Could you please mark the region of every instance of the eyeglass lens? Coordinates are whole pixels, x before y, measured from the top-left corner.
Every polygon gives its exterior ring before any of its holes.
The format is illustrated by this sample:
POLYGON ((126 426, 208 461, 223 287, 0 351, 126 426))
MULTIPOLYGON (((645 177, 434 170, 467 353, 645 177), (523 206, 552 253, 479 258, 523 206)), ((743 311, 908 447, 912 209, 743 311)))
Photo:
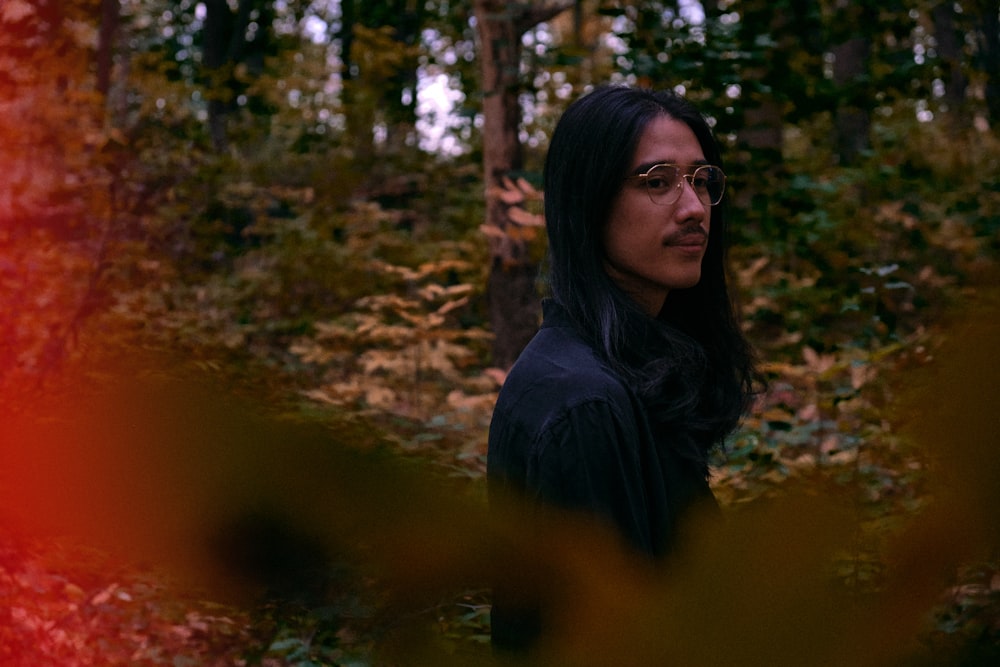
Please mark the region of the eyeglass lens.
POLYGON ((700 166, 691 174, 684 174, 679 166, 673 165, 659 165, 647 171, 646 180, 646 187, 650 197, 654 203, 666 205, 674 203, 680 198, 683 187, 682 179, 686 179, 704 204, 709 205, 718 204, 722 198, 725 186, 725 176, 719 168, 712 166, 700 166))

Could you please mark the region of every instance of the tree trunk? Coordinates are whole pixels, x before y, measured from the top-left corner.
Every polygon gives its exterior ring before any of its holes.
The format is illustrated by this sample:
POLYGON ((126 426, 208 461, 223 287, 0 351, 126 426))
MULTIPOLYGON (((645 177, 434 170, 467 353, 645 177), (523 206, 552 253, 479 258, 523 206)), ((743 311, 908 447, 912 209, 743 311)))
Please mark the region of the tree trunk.
POLYGON ((114 51, 114 43, 119 23, 120 13, 120 0, 101 0, 101 16, 97 56, 97 90, 106 97, 109 93, 114 51))
POLYGON ((931 14, 933 23, 938 55, 940 59, 945 87, 944 97, 953 130, 961 130, 967 126, 969 118, 965 108, 966 92, 968 81, 962 68, 963 57, 955 22, 954 6, 950 3, 941 3, 934 7, 931 14))
POLYGON ((871 100, 866 82, 872 45, 870 37, 865 31, 870 26, 875 24, 875 17, 868 3, 839 2, 834 21, 849 31, 832 49, 833 61, 833 81, 837 88, 839 98, 834 120, 835 126, 836 152, 842 165, 855 164, 863 151, 870 147, 870 112, 871 100))
POLYGON ((996 0, 978 0, 974 5, 981 21, 981 27, 979 33, 979 68, 985 76, 984 93, 990 124, 993 128, 1000 125, 1000 9, 996 0))
POLYGON ((865 74, 871 46, 868 40, 860 36, 837 45, 833 50, 835 61, 833 67, 833 80, 844 93, 835 114, 836 150, 841 165, 851 165, 856 163, 862 151, 870 146, 870 118, 867 110, 856 102, 858 95, 851 91, 858 86, 857 81, 865 74))
MULTIPOLYGON (((761 90, 745 85, 746 105, 743 124, 738 133, 739 142, 753 151, 756 160, 766 159, 765 171, 780 163, 783 150, 784 118, 781 100, 776 96, 782 89, 782 80, 789 70, 787 59, 795 44, 783 44, 784 48, 768 49, 759 65, 747 66, 743 76, 749 82, 759 82, 761 90)), ((775 12, 773 4, 767 0, 743 1, 742 8, 740 43, 749 50, 754 48, 754 42, 764 36, 787 41, 789 17, 786 12, 775 12)))
MULTIPOLYGON (((210 134, 215 150, 219 153, 228 147, 227 117, 232 109, 238 83, 233 74, 234 68, 244 57, 246 46, 246 32, 252 11, 262 0, 241 0, 235 13, 230 8, 227 0, 205 0, 206 13, 203 31, 204 52, 203 63, 208 75, 207 92, 210 134)), ((266 30, 270 27, 261 26, 266 30)))
POLYGON ((351 0, 345 0, 340 3, 341 13, 340 29, 338 34, 340 42, 340 55, 342 66, 341 77, 342 81, 349 81, 354 78, 353 49, 355 18, 355 2, 351 0))
MULTIPOLYGON (((483 96, 483 157, 486 192, 486 226, 506 232, 515 227, 508 212, 510 207, 491 192, 502 185, 504 178, 521 168, 523 156, 519 135, 521 121, 520 92, 521 38, 527 30, 573 6, 572 0, 553 4, 512 3, 494 0, 475 0, 474 7, 480 44, 481 85, 483 96)), ((501 243, 491 243, 491 263, 487 291, 489 314, 494 335, 493 364, 501 368, 509 368, 537 329, 539 310, 535 284, 539 267, 530 255, 526 240, 509 236, 501 243)))
POLYGON ((375 4, 365 0, 345 0, 341 5, 341 27, 338 34, 341 46, 342 76, 345 83, 341 97, 348 112, 348 133, 356 142, 355 151, 361 155, 374 155, 379 148, 383 154, 392 155, 405 147, 416 126, 416 93, 418 85, 419 54, 418 48, 426 10, 423 2, 412 0, 392 0, 375 4), (376 64, 366 63, 365 51, 371 48, 371 36, 366 39, 356 31, 359 27, 377 34, 385 27, 392 28, 391 46, 384 43, 374 50, 380 56, 388 52, 401 54, 401 60, 390 63, 384 60, 376 64), (385 138, 375 144, 372 128, 378 120, 384 123, 385 138), (388 66, 392 72, 379 72, 388 66))

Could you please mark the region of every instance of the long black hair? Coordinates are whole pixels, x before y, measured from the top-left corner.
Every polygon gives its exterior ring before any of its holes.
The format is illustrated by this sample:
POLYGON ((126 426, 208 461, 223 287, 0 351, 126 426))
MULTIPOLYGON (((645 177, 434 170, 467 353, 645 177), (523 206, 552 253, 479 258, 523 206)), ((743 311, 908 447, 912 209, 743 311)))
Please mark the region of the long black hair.
POLYGON ((567 310, 579 330, 599 350, 606 362, 630 384, 649 408, 656 428, 681 455, 707 466, 708 452, 732 432, 749 407, 758 382, 753 353, 739 326, 727 284, 725 261, 726 231, 725 200, 711 209, 710 233, 699 282, 691 288, 670 291, 658 317, 649 317, 606 273, 602 231, 609 218, 613 200, 623 184, 640 139, 649 122, 664 115, 685 123, 694 133, 708 163, 723 167, 722 158, 707 121, 690 102, 670 90, 658 91, 622 86, 600 87, 570 104, 558 123, 549 146, 544 175, 546 225, 549 241, 549 281, 552 297, 567 310))

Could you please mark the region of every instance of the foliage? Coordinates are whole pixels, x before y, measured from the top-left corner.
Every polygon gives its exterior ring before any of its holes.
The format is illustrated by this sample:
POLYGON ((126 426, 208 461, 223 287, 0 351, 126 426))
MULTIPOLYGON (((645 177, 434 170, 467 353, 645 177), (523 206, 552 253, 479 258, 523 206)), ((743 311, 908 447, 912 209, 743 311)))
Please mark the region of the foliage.
POLYGON ((109 562, 108 555, 57 542, 17 539, 4 532, 0 546, 0 599, 4 600, 0 633, 0 650, 4 663, 13 666, 44 664, 76 665, 215 665, 234 664, 253 641, 247 631, 249 618, 238 610, 197 600, 171 599, 162 581, 138 574, 119 563, 109 562))
MULTIPOLYGON (((5 408, 23 409, 56 392, 57 372, 90 357, 113 358, 138 347, 184 359, 154 377, 199 368, 292 421, 320 423, 340 448, 391 449, 461 482, 443 509, 461 513, 465 495, 482 500, 486 428, 502 371, 490 367, 483 297, 490 243, 506 242, 483 222, 483 183, 470 154, 457 161, 423 152, 406 124, 384 128, 391 141, 368 131, 391 117, 380 105, 382 86, 417 61, 447 70, 466 85, 467 127, 474 127, 476 97, 466 58, 410 44, 404 49, 384 26, 357 27, 354 56, 367 64, 342 99, 334 41, 304 42, 294 30, 305 15, 336 19, 302 3, 274 3, 276 36, 260 73, 235 73, 249 100, 230 116, 230 151, 214 153, 206 122, 207 84, 200 66, 197 2, 124 3, 118 84, 107 100, 96 94, 87 65, 95 47, 94 2, 65 2, 57 19, 45 14, 56 4, 9 1, 0 5, 1 70, 0 159, 8 178, 0 186, 0 290, 6 307, 0 317, 0 394, 5 408)), ((847 503, 856 519, 849 546, 836 553, 837 588, 864 600, 889 587, 896 567, 889 547, 935 507, 936 461, 898 426, 911 416, 894 412, 914 373, 936 368, 952 307, 976 298, 991 277, 1000 238, 999 147, 994 133, 913 118, 937 71, 899 58, 927 39, 902 12, 883 10, 871 30, 882 42, 872 72, 892 84, 878 94, 871 152, 849 169, 830 161, 832 87, 819 52, 795 37, 831 26, 806 3, 737 3, 697 24, 683 20, 673 2, 611 5, 585 28, 597 34, 613 24, 628 50, 616 53, 617 76, 680 84, 709 106, 733 162, 734 278, 748 334, 760 351, 771 386, 717 465, 712 485, 729 513, 751 513, 801 483, 847 503), (780 168, 738 144, 740 125, 755 105, 776 100, 785 114, 780 168)), ((394 588, 365 570, 337 576, 362 589, 310 609, 268 604, 251 612, 190 598, 156 574, 105 563, 103 555, 3 535, 0 541, 0 660, 24 655, 24 664, 365 664, 377 652, 421 645, 430 635, 445 656, 476 655, 488 632, 488 598, 473 580, 412 607, 386 602, 394 588), (422 638, 408 643, 406 633, 415 624, 422 638)), ((457 567, 462 539, 440 520, 401 529, 372 514, 385 504, 403 517, 410 506, 389 488, 313 479, 325 468, 288 455, 297 466, 289 494, 356 492, 333 497, 387 533, 362 533, 362 553, 374 564, 381 549, 438 574, 421 557, 457 567)), ((600 60, 608 44, 592 37, 576 44, 566 23, 532 33, 526 72, 536 69, 525 130, 538 158, 564 92, 601 78, 602 66, 574 73, 575 65, 600 60)), ((946 658, 997 643, 997 563, 987 555, 958 572, 922 639, 946 658)), ((528 173, 486 193, 507 203, 518 225, 507 230, 542 256, 538 191, 528 173)), ((424 19, 442 42, 472 50, 467 6, 433 2, 424 19)), ((247 448, 222 459, 271 474, 290 449, 255 459, 247 448)), ((181 444, 150 439, 135 448, 187 452, 181 444)), ((92 387, 63 387, 65 405, 75 405, 92 387)), ((123 480, 94 474, 110 493, 123 480)), ((648 638, 642 619, 626 628, 648 638)))
POLYGON ((333 321, 315 323, 313 335, 294 342, 290 349, 323 380, 321 386, 304 392, 311 400, 394 417, 404 448, 413 449, 435 444, 441 454, 450 451, 459 463, 465 459, 483 462, 482 439, 487 415, 496 398, 496 377, 482 367, 490 335, 480 326, 469 326, 469 306, 477 290, 474 284, 457 282, 459 275, 476 273, 474 264, 457 257, 470 256, 470 243, 443 245, 441 258, 414 268, 373 260, 367 268, 382 283, 384 292, 359 298, 348 312, 333 321), (407 420, 419 427, 411 439, 401 427, 407 420), (460 442, 438 442, 455 430, 462 436, 460 442))
POLYGON ((492 186, 487 189, 487 196, 499 200, 504 205, 508 224, 503 228, 489 222, 482 224, 479 229, 486 236, 492 257, 497 257, 505 266, 515 263, 515 256, 524 252, 523 248, 527 248, 527 253, 536 263, 541 261, 545 250, 542 230, 544 226, 544 218, 541 211, 542 194, 523 177, 514 180, 506 176, 501 184, 492 186))
POLYGON ((115 186, 115 154, 124 137, 103 122, 102 96, 95 90, 86 66, 96 38, 92 2, 42 3, 38 5, 17 1, 0 6, 0 49, 3 73, 0 77, 0 167, 5 175, 0 187, 0 299, 5 304, 0 316, 0 395, 29 394, 44 385, 45 376, 72 354, 73 344, 87 318, 102 309, 103 267, 109 255, 113 213, 118 195, 115 186))
POLYGON ((957 578, 958 583, 947 591, 945 598, 936 610, 936 623, 934 629, 928 632, 925 641, 945 655, 949 652, 958 655, 963 664, 988 664, 1000 657, 1000 629, 998 625, 996 612, 1000 602, 1000 571, 995 561, 977 563, 965 566, 957 578))

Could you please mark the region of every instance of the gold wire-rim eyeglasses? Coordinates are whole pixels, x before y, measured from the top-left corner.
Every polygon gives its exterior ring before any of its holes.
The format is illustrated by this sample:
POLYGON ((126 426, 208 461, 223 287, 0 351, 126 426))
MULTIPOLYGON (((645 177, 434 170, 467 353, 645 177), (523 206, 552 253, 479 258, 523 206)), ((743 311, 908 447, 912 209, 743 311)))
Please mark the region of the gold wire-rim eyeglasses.
POLYGON ((725 191, 726 177, 721 168, 713 165, 697 165, 691 173, 684 173, 690 167, 669 163, 662 163, 651 166, 645 173, 628 176, 626 180, 643 180, 649 197, 654 204, 663 205, 670 205, 680 200, 685 180, 689 184, 702 203, 709 206, 714 206, 720 203, 725 191), (663 179, 659 183, 656 179, 663 179))

